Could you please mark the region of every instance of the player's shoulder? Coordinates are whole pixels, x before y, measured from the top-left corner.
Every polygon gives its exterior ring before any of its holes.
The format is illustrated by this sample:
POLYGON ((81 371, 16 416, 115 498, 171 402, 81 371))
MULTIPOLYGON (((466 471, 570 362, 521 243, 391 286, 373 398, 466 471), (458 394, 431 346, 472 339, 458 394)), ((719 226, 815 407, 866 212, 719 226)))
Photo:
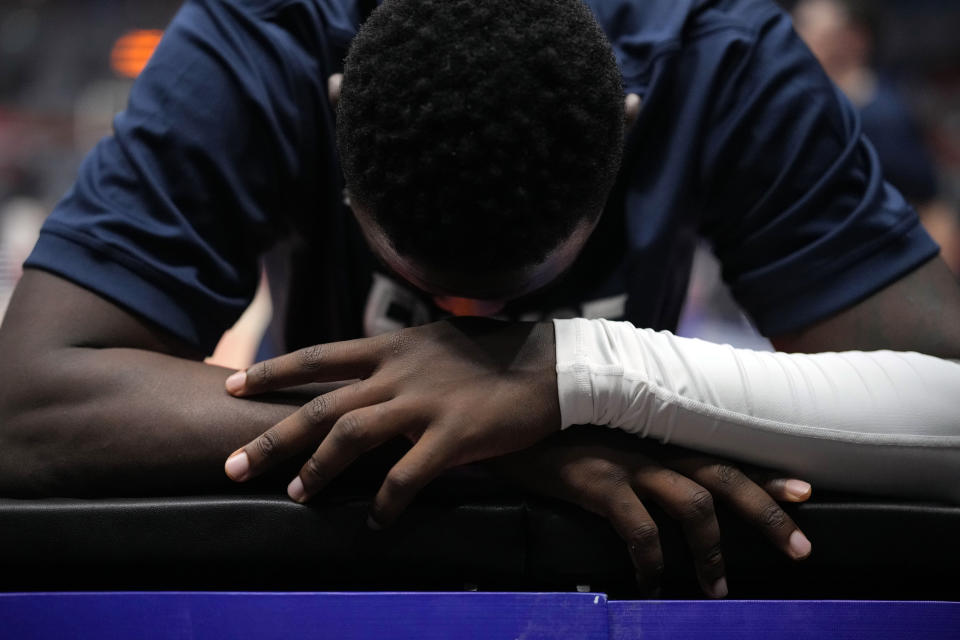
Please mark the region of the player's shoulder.
POLYGON ((357 32, 360 20, 359 4, 364 0, 187 0, 180 13, 185 17, 204 16, 201 20, 187 19, 196 29, 211 28, 215 30, 230 29, 240 26, 246 31, 260 31, 267 39, 281 35, 292 37, 306 49, 316 48, 321 49, 326 45, 346 47, 357 32))
POLYGON ((789 16, 771 0, 647 0, 640 2, 633 0, 585 0, 608 37, 620 63, 626 80, 642 77, 656 60, 674 53, 704 46, 715 48, 725 41, 747 42, 760 38, 773 21, 788 29, 790 24, 789 16))
MULTIPOLYGON (((371 0, 367 3, 362 0, 229 0, 242 3, 261 16, 272 17, 280 15, 303 14, 311 15, 319 22, 326 33, 339 43, 348 43, 356 34, 362 21, 362 13, 372 8, 362 6, 374 3, 379 4, 380 0, 371 0)), ((303 26, 295 24, 291 26, 303 26)))
POLYGON ((585 0, 607 33, 615 38, 634 36, 640 34, 668 39, 679 39, 692 30, 698 30, 705 27, 720 28, 726 27, 748 31, 756 31, 772 16, 786 16, 786 12, 772 0, 645 0, 641 3, 634 0, 585 0))

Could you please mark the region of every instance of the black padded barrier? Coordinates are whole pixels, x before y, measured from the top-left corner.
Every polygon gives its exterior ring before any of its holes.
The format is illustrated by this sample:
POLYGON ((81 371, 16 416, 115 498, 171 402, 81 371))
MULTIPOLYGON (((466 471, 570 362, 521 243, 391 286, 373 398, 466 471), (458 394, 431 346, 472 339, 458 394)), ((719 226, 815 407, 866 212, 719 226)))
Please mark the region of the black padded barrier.
MULTIPOLYGON (((632 586, 633 574, 624 545, 605 521, 568 504, 525 496, 479 478, 458 477, 439 480, 408 511, 394 528, 379 532, 368 531, 364 522, 371 492, 338 488, 307 506, 292 503, 279 491, 268 494, 154 498, 0 500, 0 590, 216 589, 221 590, 461 590, 571 590, 585 586, 623 598, 643 596, 632 586)), ((960 507, 867 500, 823 493, 810 503, 787 508, 813 542, 814 552, 806 562, 794 563, 778 554, 758 533, 723 510, 719 513, 732 598, 960 599, 957 577, 960 566, 960 507)), ((678 528, 655 509, 650 509, 660 525, 666 563, 662 598, 700 597, 689 556, 678 528)))

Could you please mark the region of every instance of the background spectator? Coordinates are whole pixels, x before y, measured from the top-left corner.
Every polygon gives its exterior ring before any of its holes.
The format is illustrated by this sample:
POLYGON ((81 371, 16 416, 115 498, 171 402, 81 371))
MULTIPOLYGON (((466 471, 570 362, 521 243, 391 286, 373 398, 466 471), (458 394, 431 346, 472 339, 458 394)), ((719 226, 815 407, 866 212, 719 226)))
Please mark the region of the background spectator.
POLYGON ((796 29, 808 44, 830 77, 859 110, 865 135, 870 139, 879 156, 886 178, 917 208, 926 227, 942 247, 944 258, 955 272, 960 271, 960 226, 952 206, 940 193, 939 178, 921 131, 904 94, 891 76, 876 68, 877 43, 882 40, 881 21, 878 3, 861 0, 800 0, 793 11, 796 29))

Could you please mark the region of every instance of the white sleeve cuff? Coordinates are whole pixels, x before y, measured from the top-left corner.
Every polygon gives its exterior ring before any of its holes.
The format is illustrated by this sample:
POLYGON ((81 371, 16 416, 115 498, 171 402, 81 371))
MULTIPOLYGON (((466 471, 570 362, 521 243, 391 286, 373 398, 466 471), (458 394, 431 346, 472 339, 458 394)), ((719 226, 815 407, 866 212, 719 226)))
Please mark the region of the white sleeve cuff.
POLYGON ((562 429, 579 424, 592 424, 594 419, 594 405, 590 366, 581 331, 582 324, 585 320, 576 319, 572 320, 554 320, 556 348, 556 366, 562 425, 562 429))

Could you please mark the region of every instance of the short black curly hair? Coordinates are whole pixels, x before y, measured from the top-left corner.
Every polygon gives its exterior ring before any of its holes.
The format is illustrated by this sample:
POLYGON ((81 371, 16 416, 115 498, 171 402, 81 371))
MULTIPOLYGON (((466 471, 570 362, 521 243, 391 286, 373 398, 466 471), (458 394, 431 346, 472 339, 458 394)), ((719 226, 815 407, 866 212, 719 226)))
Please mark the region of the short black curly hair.
POLYGON ((621 160, 624 113, 622 79, 611 47, 583 0, 385 0, 358 32, 346 59, 337 117, 337 140, 348 191, 390 238, 397 253, 432 268, 477 272, 527 267, 538 264, 585 219, 600 215, 621 160))

